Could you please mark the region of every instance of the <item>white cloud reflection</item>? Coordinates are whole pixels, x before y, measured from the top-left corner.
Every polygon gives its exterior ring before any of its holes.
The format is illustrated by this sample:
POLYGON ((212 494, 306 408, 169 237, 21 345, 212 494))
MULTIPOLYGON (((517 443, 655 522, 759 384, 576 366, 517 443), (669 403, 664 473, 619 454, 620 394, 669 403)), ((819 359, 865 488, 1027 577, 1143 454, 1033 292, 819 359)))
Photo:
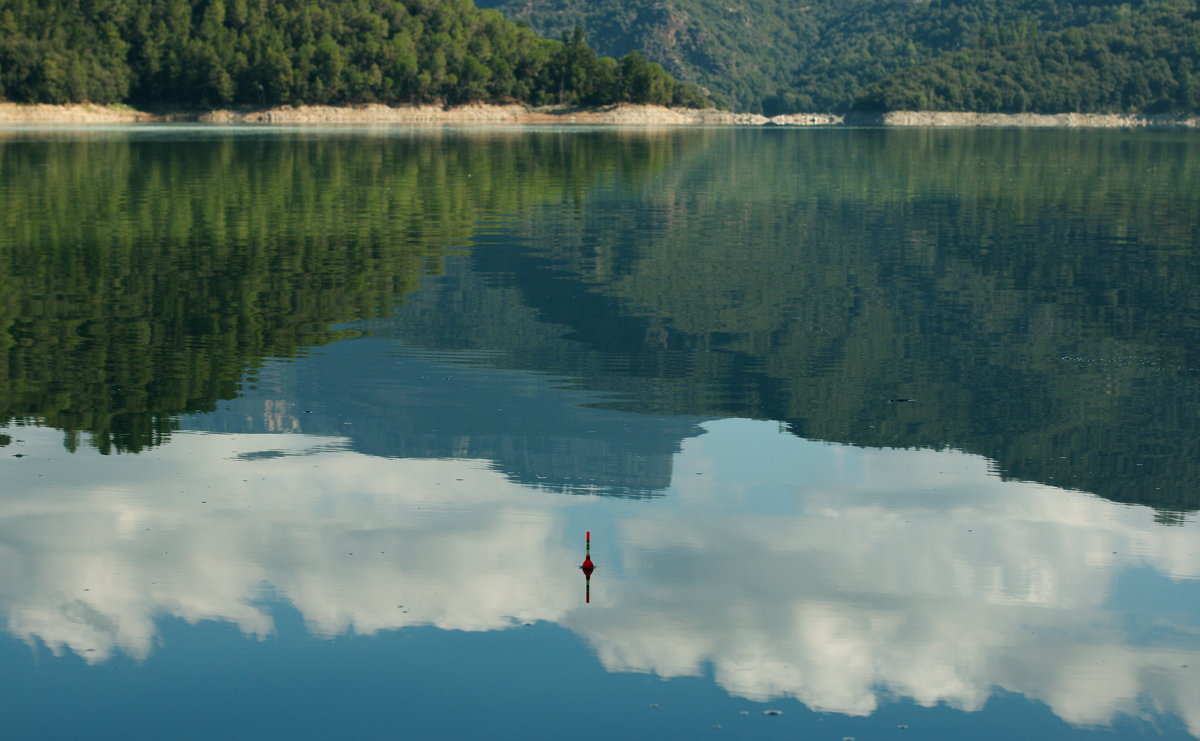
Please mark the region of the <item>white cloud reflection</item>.
POLYGON ((227 436, 182 434, 164 448, 138 456, 58 455, 54 438, 39 430, 20 430, 27 456, 4 470, 5 492, 0 498, 0 599, 10 632, 27 640, 39 639, 58 652, 67 649, 97 663, 119 650, 137 658, 149 656, 155 641, 154 617, 165 614, 193 621, 209 619, 235 622, 245 633, 264 637, 274 629, 264 602, 281 597, 295 604, 312 632, 327 635, 351 632, 364 634, 416 624, 466 630, 496 629, 524 620, 558 618, 573 601, 576 573, 555 566, 575 559, 559 544, 552 497, 528 493, 478 462, 385 460, 342 450, 300 455, 320 440, 294 435, 227 436), (237 456, 266 448, 284 454, 245 462, 237 456))
POLYGON ((667 497, 650 503, 561 496, 523 488, 478 461, 373 459, 302 435, 176 435, 170 444, 141 456, 64 455, 52 431, 18 428, 24 458, 0 462, 0 606, 12 634, 97 663, 119 651, 143 659, 154 650, 158 616, 229 621, 251 636, 273 633, 267 601, 289 600, 317 634, 370 633, 422 623, 462 630, 493 630, 536 619, 562 623, 588 640, 608 670, 696 676, 708 667, 727 691, 756 700, 792 695, 816 710, 867 715, 890 695, 975 710, 999 687, 1043 701, 1069 723, 1106 724, 1118 713, 1179 715, 1193 734, 1200 732, 1200 618, 1181 622, 1180 611, 1149 612, 1152 629, 1140 628, 1113 595, 1115 580, 1133 568, 1156 572, 1186 591, 1200 573, 1200 533, 1192 521, 1173 528, 1154 524, 1152 512, 1049 487, 998 480, 983 459, 952 452, 867 450, 801 441, 765 423, 729 421, 709 424, 709 434, 687 441, 675 464, 676 485, 667 497), (593 605, 580 605, 579 518, 609 539, 598 547, 593 605))

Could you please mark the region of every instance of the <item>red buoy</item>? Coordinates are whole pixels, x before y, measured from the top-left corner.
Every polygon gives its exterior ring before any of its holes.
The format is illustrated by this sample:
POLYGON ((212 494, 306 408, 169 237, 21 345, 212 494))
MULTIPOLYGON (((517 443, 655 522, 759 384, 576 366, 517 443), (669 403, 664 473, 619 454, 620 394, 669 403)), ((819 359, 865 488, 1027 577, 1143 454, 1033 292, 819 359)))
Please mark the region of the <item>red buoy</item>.
POLYGON ((585 558, 580 568, 584 572, 586 584, 585 595, 585 601, 590 604, 590 578, 595 568, 590 556, 590 531, 586 532, 586 547, 585 558))

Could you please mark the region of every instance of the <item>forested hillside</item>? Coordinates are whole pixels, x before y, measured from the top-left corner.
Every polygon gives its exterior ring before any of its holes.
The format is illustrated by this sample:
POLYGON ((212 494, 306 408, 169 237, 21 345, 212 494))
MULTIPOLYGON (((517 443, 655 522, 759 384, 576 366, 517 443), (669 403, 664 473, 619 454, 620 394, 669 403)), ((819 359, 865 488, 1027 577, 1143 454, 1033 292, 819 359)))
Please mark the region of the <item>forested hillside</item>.
POLYGON ((1042 35, 1032 28, 1017 29, 1006 39, 994 38, 979 48, 948 55, 903 70, 867 88, 855 103, 856 108, 872 110, 965 110, 985 112, 1054 112, 1068 111, 1186 113, 1200 111, 1200 18, 1168 5, 1158 5, 1116 21, 1042 35))
POLYGON ((597 105, 621 101, 697 106, 709 103, 694 86, 678 84, 663 68, 636 53, 600 58, 577 33, 563 41, 548 40, 502 17, 498 12, 478 9, 468 0, 301 0, 0 0, 0 98, 21 102, 84 102, 212 106, 293 104, 522 102, 597 105))
POLYGON ((479 0, 544 33, 557 36, 580 23, 600 53, 620 54, 637 47, 680 79, 701 84, 737 109, 772 114, 799 111, 846 111, 855 106, 964 110, 1128 112, 1132 110, 1197 110, 1191 74, 1200 67, 1200 17, 1196 0, 1138 1, 1104 0, 933 0, 924 3, 889 0, 479 0))
POLYGON ((1197 0, 930 0, 477 0, 484 10, 465 0, 0 0, 0 98, 20 102, 89 102, 195 106, 300 104, 521 102, 599 105, 621 101, 700 107, 712 103, 706 93, 736 109, 766 113, 912 109, 1002 112, 1200 112, 1200 11, 1197 0))

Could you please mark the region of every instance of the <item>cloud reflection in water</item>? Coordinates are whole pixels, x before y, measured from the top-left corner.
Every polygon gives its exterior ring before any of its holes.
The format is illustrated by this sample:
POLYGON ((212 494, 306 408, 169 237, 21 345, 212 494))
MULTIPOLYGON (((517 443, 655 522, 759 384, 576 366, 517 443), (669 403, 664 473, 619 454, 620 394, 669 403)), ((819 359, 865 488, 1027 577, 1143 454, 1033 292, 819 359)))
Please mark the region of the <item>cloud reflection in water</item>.
POLYGON ((156 646, 156 617, 227 621, 259 639, 273 633, 270 600, 288 600, 317 635, 366 634, 420 624, 463 630, 498 630, 529 621, 556 621, 586 638, 610 671, 652 672, 666 677, 702 674, 707 664, 726 691, 756 700, 792 695, 816 710, 865 715, 892 696, 979 710, 997 687, 1042 701, 1070 723, 1106 724, 1118 713, 1179 715, 1193 734, 1200 731, 1200 630, 1188 611, 1153 613, 1149 631, 1134 627, 1134 606, 1115 596, 1114 583, 1127 574, 1152 573, 1188 599, 1200 588, 1200 534, 1192 521, 1173 528, 1154 524, 1152 511, 1040 485, 999 481, 983 459, 954 452, 869 450, 799 440, 766 423, 733 420, 708 424, 708 434, 684 442, 669 495, 651 503, 562 496, 521 487, 480 461, 375 458, 339 448, 335 440, 299 435, 178 435, 166 447, 138 456, 64 455, 55 432, 30 428, 16 429, 25 458, 4 461, 0 519, 0 606, 11 634, 98 663, 119 652, 145 660, 156 646), (584 605, 578 564, 582 516, 605 536, 590 605, 584 605))

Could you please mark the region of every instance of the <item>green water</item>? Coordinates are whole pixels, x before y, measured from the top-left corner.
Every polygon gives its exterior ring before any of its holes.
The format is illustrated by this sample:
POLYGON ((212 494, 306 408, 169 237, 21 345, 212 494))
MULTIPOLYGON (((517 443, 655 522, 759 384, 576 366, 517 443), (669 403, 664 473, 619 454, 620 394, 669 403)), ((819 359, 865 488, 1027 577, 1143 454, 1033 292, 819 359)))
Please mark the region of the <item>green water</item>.
POLYGON ((1106 131, 290 129, 165 127, 0 131, 0 550, 0 613, 12 638, 2 681, 19 690, 6 705, 25 737, 522 737, 927 737, 1184 737, 1200 732, 1196 607, 1200 607, 1200 261, 1200 139, 1188 134, 1106 131), (585 531, 595 532, 598 570, 586 584, 578 570, 585 531), (81 720, 45 722, 69 691, 81 720), (233 714, 197 712, 195 694, 210 704, 233 714))

